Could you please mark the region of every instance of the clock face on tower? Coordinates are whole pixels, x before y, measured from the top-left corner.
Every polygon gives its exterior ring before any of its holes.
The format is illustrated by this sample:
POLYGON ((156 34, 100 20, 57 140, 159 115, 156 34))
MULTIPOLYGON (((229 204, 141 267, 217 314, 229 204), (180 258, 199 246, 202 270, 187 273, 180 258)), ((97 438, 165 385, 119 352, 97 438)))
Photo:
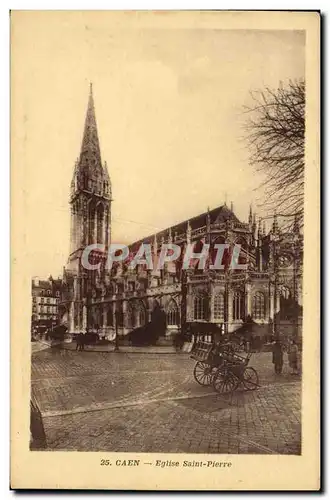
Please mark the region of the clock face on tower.
POLYGON ((291 265, 293 259, 291 254, 281 254, 278 258, 277 260, 279 268, 280 267, 287 267, 290 265, 291 265))

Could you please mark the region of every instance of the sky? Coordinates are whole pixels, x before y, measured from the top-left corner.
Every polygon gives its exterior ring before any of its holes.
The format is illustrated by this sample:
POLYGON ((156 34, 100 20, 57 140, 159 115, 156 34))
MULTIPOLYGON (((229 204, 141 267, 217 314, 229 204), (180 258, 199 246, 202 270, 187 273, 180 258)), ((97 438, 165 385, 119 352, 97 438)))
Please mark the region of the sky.
POLYGON ((275 88, 283 81, 305 77, 305 40, 303 31, 273 30, 176 29, 144 27, 76 15, 72 18, 50 12, 47 16, 35 14, 17 17, 13 27, 12 107, 15 118, 14 129, 21 145, 19 161, 15 160, 15 168, 21 169, 21 177, 24 181, 20 193, 24 197, 25 257, 31 276, 59 276, 68 258, 70 225, 69 193, 74 163, 79 154, 88 99, 89 81, 93 82, 94 99, 102 159, 107 162, 113 190, 112 215, 112 242, 128 243, 222 204, 233 202, 235 214, 243 221, 247 220, 250 202, 262 216, 262 207, 257 204, 263 193, 254 191, 262 179, 248 162, 249 153, 244 138, 245 106, 251 103, 250 91, 267 87, 275 88))

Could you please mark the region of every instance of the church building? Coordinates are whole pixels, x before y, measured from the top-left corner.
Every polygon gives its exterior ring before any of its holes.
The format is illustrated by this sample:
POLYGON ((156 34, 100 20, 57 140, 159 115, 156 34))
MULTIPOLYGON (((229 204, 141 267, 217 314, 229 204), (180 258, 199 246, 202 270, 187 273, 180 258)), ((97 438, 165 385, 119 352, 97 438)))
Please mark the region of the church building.
POLYGON ((103 244, 107 252, 111 241, 111 212, 112 196, 111 183, 106 162, 102 161, 98 136, 93 95, 91 86, 80 154, 75 165, 71 184, 70 207, 71 213, 70 254, 64 272, 61 306, 62 318, 67 324, 70 336, 78 333, 95 332, 101 337, 113 339, 116 331, 122 338, 134 329, 145 325, 150 321, 155 308, 162 310, 166 319, 166 335, 174 337, 187 322, 211 322, 222 326, 225 332, 234 332, 249 318, 271 332, 279 324, 291 334, 300 331, 302 296, 302 272, 303 238, 296 219, 290 231, 281 230, 275 213, 270 230, 266 231, 265 221, 258 220, 251 206, 246 222, 240 221, 235 214, 232 204, 229 208, 226 203, 159 232, 148 236, 130 245, 130 256, 134 255, 142 243, 150 243, 153 254, 157 259, 162 243, 174 243, 180 246, 183 252, 187 245, 192 243, 196 252, 200 252, 204 243, 209 244, 212 252, 215 244, 229 244, 228 256, 233 245, 241 245, 240 263, 246 263, 246 270, 235 270, 225 265, 223 269, 211 269, 208 264, 203 271, 194 266, 186 270, 182 270, 182 261, 168 262, 162 270, 150 270, 141 264, 132 270, 127 262, 119 263, 110 270, 103 265, 99 271, 89 271, 82 266, 81 257, 85 247, 93 243, 103 244))

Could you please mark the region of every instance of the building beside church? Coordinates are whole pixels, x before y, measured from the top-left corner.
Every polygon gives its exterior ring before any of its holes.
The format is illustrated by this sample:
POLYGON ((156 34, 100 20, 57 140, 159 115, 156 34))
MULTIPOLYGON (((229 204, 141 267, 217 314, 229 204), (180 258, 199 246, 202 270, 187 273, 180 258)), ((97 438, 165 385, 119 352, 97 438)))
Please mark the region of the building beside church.
POLYGON ((36 277, 32 279, 31 287, 32 305, 31 328, 32 332, 43 332, 47 329, 50 329, 59 323, 60 319, 59 312, 59 306, 62 289, 62 279, 54 279, 50 275, 48 279, 40 279, 36 277))
POLYGON ((203 243, 210 244, 211 252, 215 244, 241 244, 240 262, 248 265, 245 271, 231 269, 227 266, 222 270, 192 268, 184 271, 180 261, 167 263, 163 270, 149 270, 140 264, 132 271, 127 262, 119 263, 109 271, 103 264, 98 272, 86 270, 81 263, 82 252, 87 245, 94 243, 104 244, 107 252, 111 241, 111 208, 112 200, 111 183, 106 162, 102 162, 96 120, 92 87, 90 92, 80 155, 75 164, 71 185, 70 208, 71 212, 70 253, 67 265, 64 270, 60 308, 62 320, 67 323, 70 335, 81 332, 92 331, 112 340, 117 325, 119 335, 124 336, 133 329, 149 322, 155 307, 162 309, 166 316, 166 330, 168 335, 178 333, 182 325, 190 321, 209 322, 223 325, 225 331, 234 332, 249 317, 269 331, 279 322, 284 322, 290 331, 299 328, 296 318, 301 317, 302 291, 302 270, 303 238, 296 220, 290 233, 280 230, 276 214, 273 219, 271 229, 267 232, 264 221, 258 220, 251 207, 246 222, 239 221, 232 206, 228 207, 226 203, 131 244, 130 253, 134 255, 142 243, 149 243, 156 259, 159 254, 162 243, 176 243, 184 250, 189 243, 195 244, 195 252, 201 251, 203 243))

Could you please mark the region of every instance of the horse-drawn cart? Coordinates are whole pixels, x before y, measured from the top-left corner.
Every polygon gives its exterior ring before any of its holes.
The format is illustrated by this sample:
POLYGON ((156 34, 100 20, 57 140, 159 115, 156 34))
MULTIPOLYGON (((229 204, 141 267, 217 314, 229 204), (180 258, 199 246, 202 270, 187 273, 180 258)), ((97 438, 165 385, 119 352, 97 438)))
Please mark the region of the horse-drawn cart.
POLYGON ((253 390, 259 387, 259 382, 258 375, 255 369, 248 366, 252 353, 247 353, 245 357, 238 355, 234 347, 231 343, 216 345, 213 343, 200 341, 195 344, 191 353, 191 357, 196 360, 196 364, 194 368, 194 379, 202 386, 213 385, 213 388, 219 393, 230 393, 241 387, 247 390, 253 390))

